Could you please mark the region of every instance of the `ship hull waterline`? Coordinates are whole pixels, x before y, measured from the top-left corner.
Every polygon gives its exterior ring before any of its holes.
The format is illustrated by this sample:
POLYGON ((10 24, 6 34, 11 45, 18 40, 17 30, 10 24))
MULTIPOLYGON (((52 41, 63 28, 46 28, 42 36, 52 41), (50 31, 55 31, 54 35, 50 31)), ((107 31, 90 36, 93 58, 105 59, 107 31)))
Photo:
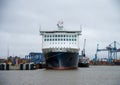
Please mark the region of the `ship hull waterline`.
POLYGON ((78 67, 78 53, 66 52, 50 52, 46 53, 43 53, 45 57, 46 63, 46 69, 51 69, 62 70, 73 69, 77 69, 78 67))

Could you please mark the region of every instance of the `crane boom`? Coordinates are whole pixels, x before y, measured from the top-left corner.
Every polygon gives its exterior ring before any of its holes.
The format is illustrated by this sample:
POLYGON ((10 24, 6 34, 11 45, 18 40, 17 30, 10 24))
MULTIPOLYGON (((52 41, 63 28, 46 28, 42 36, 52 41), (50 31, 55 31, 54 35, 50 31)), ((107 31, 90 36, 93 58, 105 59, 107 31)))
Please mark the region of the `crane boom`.
POLYGON ((85 56, 85 49, 86 43, 86 39, 84 39, 84 43, 82 52, 82 56, 86 57, 85 56))

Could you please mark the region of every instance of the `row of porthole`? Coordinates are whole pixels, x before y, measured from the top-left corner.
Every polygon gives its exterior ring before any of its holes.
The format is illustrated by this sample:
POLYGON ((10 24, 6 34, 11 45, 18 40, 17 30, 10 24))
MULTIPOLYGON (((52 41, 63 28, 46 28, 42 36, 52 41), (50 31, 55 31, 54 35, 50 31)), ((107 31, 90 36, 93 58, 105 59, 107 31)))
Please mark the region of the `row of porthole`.
POLYGON ((76 35, 46 35, 43 37, 76 37, 76 35))
POLYGON ((49 43, 52 44, 76 44, 76 42, 71 42, 73 43, 69 42, 71 43, 60 42, 62 43, 58 42, 59 43, 55 42, 50 43, 52 42, 49 43))
POLYGON ((76 39, 44 39, 44 41, 76 41, 76 39))
POLYGON ((69 47, 51 47, 49 48, 54 48, 58 50, 62 50, 64 48, 71 48, 69 47))
MULTIPOLYGON (((60 43, 59 42, 57 43, 56 42, 54 43, 54 42, 49 44, 65 44, 66 44, 65 42, 63 43, 62 42, 60 43)), ((77 44, 75 43, 67 43, 68 44, 77 44)))

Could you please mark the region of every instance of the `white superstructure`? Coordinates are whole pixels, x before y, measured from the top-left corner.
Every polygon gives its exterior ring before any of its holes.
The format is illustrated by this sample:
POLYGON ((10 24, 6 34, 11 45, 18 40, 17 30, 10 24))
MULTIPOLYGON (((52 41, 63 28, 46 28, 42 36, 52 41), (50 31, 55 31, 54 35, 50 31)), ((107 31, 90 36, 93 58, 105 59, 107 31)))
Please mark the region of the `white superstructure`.
POLYGON ((81 31, 65 31, 64 32, 63 27, 59 21, 60 25, 58 24, 57 23, 58 29, 57 31, 40 31, 40 33, 42 36, 42 50, 45 51, 45 50, 48 51, 74 51, 72 50, 77 51, 79 50, 79 35, 81 35, 81 31))

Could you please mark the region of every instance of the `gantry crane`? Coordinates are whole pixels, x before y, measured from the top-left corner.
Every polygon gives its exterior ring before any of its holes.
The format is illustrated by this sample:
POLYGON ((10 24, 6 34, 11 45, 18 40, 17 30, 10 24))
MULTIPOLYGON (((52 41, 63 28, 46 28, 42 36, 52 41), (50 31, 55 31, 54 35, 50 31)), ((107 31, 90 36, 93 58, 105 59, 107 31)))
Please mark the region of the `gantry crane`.
POLYGON ((113 59, 114 61, 117 60, 117 52, 120 52, 120 48, 117 48, 117 44, 120 45, 118 42, 115 41, 113 42, 107 46, 107 47, 103 49, 99 49, 99 44, 97 44, 97 49, 95 55, 94 61, 96 64, 98 56, 98 54, 97 56, 98 52, 103 51, 108 51, 108 60, 109 64, 111 64, 113 59))

